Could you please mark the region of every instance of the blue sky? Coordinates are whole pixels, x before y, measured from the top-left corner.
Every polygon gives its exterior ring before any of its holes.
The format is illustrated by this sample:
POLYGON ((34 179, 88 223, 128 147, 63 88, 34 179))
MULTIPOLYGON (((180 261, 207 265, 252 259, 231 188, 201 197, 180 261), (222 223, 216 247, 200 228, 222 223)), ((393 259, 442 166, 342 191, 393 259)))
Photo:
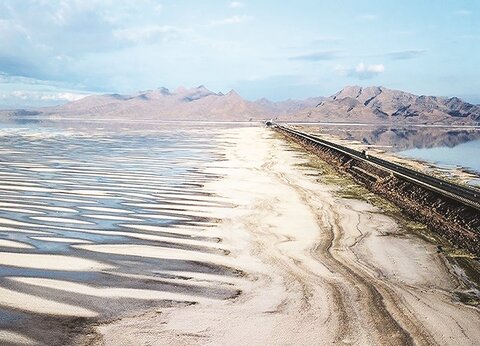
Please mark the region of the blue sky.
POLYGON ((0 107, 48 105, 76 99, 88 94, 113 92, 128 93, 165 86, 172 89, 178 86, 194 87, 202 84, 214 91, 228 91, 233 88, 249 100, 264 97, 276 100, 333 94, 346 85, 380 85, 421 94, 462 97, 471 102, 480 103, 480 0, 402 1, 340 1, 301 0, 291 1, 257 0, 232 1, 214 0, 1 0, 0 5, 0 107))

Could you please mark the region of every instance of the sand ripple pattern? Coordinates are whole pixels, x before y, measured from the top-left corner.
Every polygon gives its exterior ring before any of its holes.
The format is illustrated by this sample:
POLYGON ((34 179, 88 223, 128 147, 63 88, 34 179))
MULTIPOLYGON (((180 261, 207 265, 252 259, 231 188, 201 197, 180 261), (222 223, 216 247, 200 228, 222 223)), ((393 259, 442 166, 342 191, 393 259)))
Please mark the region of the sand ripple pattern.
POLYGON ((114 317, 126 311, 138 311, 153 306, 166 306, 229 298, 237 293, 227 278, 236 274, 225 259, 228 251, 212 228, 222 211, 231 206, 205 191, 204 184, 218 177, 204 171, 205 164, 221 157, 210 143, 211 134, 197 130, 186 131, 167 131, 145 135, 134 133, 117 134, 99 133, 84 135, 44 135, 35 132, 2 134, 0 145, 0 344, 16 343, 49 344, 68 343, 69 338, 96 319, 114 317), (207 278, 212 276, 219 280, 213 284, 207 278))

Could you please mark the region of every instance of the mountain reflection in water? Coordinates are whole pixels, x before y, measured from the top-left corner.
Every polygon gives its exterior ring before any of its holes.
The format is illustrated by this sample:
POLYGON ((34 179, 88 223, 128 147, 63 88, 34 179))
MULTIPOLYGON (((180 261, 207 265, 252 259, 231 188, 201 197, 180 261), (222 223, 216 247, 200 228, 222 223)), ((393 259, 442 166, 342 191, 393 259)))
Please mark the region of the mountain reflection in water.
POLYGON ((322 124, 303 127, 305 131, 319 134, 339 140, 344 144, 360 150, 364 149, 377 150, 393 153, 399 156, 429 162, 444 169, 459 168, 472 172, 473 178, 469 183, 477 185, 479 179, 473 177, 478 175, 480 171, 480 127, 450 127, 428 126, 415 126, 399 128, 388 126, 372 126, 349 124, 322 124))
POLYGON ((480 128, 467 127, 463 128, 429 127, 420 126, 405 128, 364 126, 346 125, 337 125, 329 124, 329 125, 310 127, 310 131, 334 136, 340 139, 359 142, 364 145, 385 147, 385 150, 397 152, 415 148, 454 147, 460 144, 480 139, 480 128))

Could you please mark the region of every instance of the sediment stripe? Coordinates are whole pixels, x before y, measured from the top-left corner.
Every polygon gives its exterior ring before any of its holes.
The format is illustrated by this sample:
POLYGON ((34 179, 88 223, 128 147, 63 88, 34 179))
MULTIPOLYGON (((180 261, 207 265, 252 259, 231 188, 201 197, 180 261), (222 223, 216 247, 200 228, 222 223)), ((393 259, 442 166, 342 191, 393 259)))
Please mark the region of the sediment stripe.
POLYGON ((7 266, 34 269, 52 270, 73 271, 98 271, 107 269, 111 269, 114 267, 98 261, 73 256, 40 254, 20 253, 0 252, 0 264, 7 266))
POLYGON ((85 295, 103 298, 126 298, 142 300, 167 300, 185 302, 209 302, 214 300, 212 299, 191 295, 173 292, 150 290, 146 289, 118 288, 106 287, 99 287, 61 280, 36 278, 20 277, 7 277, 8 280, 30 285, 38 286, 46 288, 59 290, 75 294, 85 295))
POLYGON ((81 307, 51 300, 33 295, 23 293, 14 291, 0 287, 0 306, 3 306, 14 309, 33 313, 54 315, 61 316, 90 317, 94 317, 98 315, 98 313, 94 311, 81 307))
MULTIPOLYGON (((4 239, 0 239, 0 247, 6 247, 22 249, 33 249, 34 247, 28 244, 21 242, 10 240, 4 239)), ((0 266, 2 264, 1 260, 0 262, 0 266)), ((1 259, 1 254, 0 257, 1 259)))
POLYGON ((167 259, 189 261, 202 262, 235 268, 235 259, 227 256, 191 250, 172 248, 164 247, 160 246, 142 245, 116 244, 96 244, 94 245, 72 245, 73 248, 102 253, 151 258, 160 259, 167 259))

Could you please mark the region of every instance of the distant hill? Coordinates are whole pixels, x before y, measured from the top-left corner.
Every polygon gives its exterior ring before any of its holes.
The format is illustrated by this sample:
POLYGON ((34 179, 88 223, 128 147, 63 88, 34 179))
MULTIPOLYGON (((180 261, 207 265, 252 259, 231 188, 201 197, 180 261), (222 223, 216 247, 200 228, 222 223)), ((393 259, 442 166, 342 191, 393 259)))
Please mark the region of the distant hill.
POLYGON ((133 95, 124 95, 114 94, 89 96, 77 101, 54 107, 40 108, 36 110, 46 116, 58 117, 107 118, 149 119, 168 120, 200 120, 223 121, 244 121, 264 119, 277 115, 281 116, 295 113, 315 106, 325 98, 321 97, 304 100, 290 100, 279 102, 274 102, 264 99, 253 102, 247 101, 233 90, 226 94, 213 92, 202 86, 195 88, 188 89, 181 87, 173 91, 163 88, 141 92, 133 95))
POLYGON ((471 124, 480 123, 480 106, 467 103, 456 97, 448 98, 429 96, 419 96, 405 92, 381 87, 369 87, 349 86, 319 103, 315 108, 297 113, 298 119, 316 121, 330 121, 364 123, 408 123, 417 124, 426 123, 433 124, 437 123, 450 124, 471 124))
POLYGON ((264 98, 253 102, 244 99, 233 90, 226 94, 213 92, 202 86, 190 89, 182 88, 171 91, 165 88, 140 92, 130 95, 109 94, 88 96, 80 100, 58 106, 24 110, 0 111, 0 116, 11 117, 33 116, 51 118, 88 118, 179 120, 238 121, 260 120, 274 118, 281 121, 314 122, 341 122, 385 124, 397 123, 412 124, 467 124, 471 125, 480 123, 480 106, 467 103, 456 97, 448 98, 429 96, 419 96, 401 91, 380 87, 370 87, 348 86, 328 98, 322 97, 309 98, 304 100, 290 100, 274 102, 264 98))

